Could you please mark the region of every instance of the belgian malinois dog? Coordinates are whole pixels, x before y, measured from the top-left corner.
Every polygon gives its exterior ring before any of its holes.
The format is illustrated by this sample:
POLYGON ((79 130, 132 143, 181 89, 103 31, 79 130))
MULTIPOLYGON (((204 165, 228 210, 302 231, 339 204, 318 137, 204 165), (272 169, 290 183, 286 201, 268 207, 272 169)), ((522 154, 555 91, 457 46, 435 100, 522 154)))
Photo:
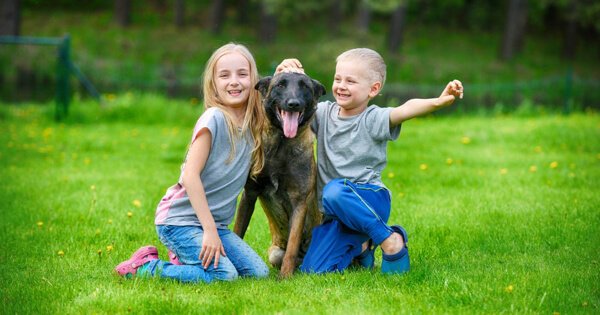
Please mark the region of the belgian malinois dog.
POLYGON ((269 262, 274 266, 280 268, 280 276, 284 278, 289 277, 301 262, 308 248, 313 227, 321 223, 322 216, 317 207, 316 192, 316 166, 313 149, 314 135, 310 128, 319 97, 325 94, 325 87, 317 81, 299 73, 280 73, 270 77, 266 77, 260 80, 255 87, 262 94, 267 121, 262 135, 264 148, 265 164, 261 173, 253 179, 248 177, 237 213, 234 230, 240 237, 244 236, 253 213, 256 200, 260 201, 268 219, 272 242, 268 252, 269 262))

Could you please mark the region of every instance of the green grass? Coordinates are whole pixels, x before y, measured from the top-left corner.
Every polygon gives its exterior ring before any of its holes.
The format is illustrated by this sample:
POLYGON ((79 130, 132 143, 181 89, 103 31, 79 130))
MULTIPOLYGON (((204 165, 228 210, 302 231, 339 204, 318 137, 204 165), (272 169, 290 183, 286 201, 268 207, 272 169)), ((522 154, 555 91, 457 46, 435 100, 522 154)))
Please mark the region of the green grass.
MULTIPOLYGON (((165 191, 179 177, 179 167, 194 122, 202 108, 156 96, 119 95, 102 110, 93 102, 75 102, 69 120, 59 124, 52 122, 52 105, 0 105, 0 197, 3 218, 0 222, 0 313, 256 313, 328 314, 417 313, 583 313, 600 313, 600 117, 594 113, 563 115, 463 117, 453 116, 421 118, 405 123, 399 140, 389 145, 389 163, 383 175, 386 184, 393 192, 393 209, 390 222, 403 224, 409 232, 412 270, 405 276, 383 276, 378 271, 351 270, 345 273, 320 276, 297 274, 287 281, 278 281, 274 269, 268 279, 192 285, 157 279, 122 279, 113 274, 113 268, 143 244, 159 244, 152 224, 155 206, 165 191)), ((265 258, 270 236, 263 211, 257 211, 245 239, 265 258)), ((167 256, 164 246, 159 246, 160 255, 167 256)))

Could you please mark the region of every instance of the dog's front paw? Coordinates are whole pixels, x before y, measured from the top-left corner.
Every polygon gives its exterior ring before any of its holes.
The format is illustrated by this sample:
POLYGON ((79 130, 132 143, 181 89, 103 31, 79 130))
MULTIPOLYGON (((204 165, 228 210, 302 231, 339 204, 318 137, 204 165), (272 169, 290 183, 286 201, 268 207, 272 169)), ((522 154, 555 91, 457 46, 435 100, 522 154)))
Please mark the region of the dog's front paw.
POLYGON ((269 262, 275 267, 279 268, 282 264, 285 253, 285 251, 279 247, 274 245, 272 245, 269 249, 268 254, 269 258, 269 262))

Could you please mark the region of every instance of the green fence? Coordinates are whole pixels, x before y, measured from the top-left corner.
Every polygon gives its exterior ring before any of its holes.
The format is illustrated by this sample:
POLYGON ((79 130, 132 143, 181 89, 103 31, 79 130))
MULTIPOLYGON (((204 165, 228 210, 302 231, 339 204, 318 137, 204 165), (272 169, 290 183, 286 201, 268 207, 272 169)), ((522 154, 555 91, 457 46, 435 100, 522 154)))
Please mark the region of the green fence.
POLYGON ((0 36, 0 44, 11 45, 32 45, 53 46, 57 46, 57 56, 55 82, 56 82, 55 95, 56 108, 55 115, 56 120, 60 120, 68 115, 68 110, 71 99, 72 92, 70 76, 75 75, 79 81, 94 98, 100 101, 100 95, 94 86, 72 61, 71 56, 71 40, 69 34, 59 38, 34 37, 18 36, 0 36))

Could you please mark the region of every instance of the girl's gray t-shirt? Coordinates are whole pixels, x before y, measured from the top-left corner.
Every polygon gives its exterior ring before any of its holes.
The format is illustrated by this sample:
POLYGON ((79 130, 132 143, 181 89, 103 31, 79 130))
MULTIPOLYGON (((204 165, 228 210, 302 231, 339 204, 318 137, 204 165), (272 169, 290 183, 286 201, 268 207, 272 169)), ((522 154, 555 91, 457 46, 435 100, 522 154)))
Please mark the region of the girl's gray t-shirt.
POLYGON ((387 142, 398 138, 401 128, 400 124, 390 129, 389 115, 392 108, 382 108, 375 105, 370 105, 360 114, 350 117, 339 117, 340 106, 334 102, 327 101, 318 103, 316 114, 311 126, 316 135, 317 141, 317 164, 318 174, 317 185, 319 201, 322 195, 322 189, 329 181, 339 178, 344 178, 356 183, 363 184, 367 183, 385 187, 381 178, 381 174, 387 163, 387 142))
MULTIPOLYGON (((198 120, 193 132, 192 143, 197 137, 199 132, 206 127, 212 136, 210 152, 204 168, 199 175, 205 190, 209 208, 218 228, 226 228, 232 222, 236 209, 238 195, 244 187, 251 166, 251 152, 253 148, 252 136, 249 130, 236 139, 236 148, 233 160, 229 161, 231 147, 229 133, 224 114, 220 109, 212 107, 206 110, 198 120)), ((202 226, 191 204, 185 188, 181 185, 185 163, 185 160, 181 167, 181 173, 178 183, 169 188, 157 207, 155 219, 155 225, 202 226)))

